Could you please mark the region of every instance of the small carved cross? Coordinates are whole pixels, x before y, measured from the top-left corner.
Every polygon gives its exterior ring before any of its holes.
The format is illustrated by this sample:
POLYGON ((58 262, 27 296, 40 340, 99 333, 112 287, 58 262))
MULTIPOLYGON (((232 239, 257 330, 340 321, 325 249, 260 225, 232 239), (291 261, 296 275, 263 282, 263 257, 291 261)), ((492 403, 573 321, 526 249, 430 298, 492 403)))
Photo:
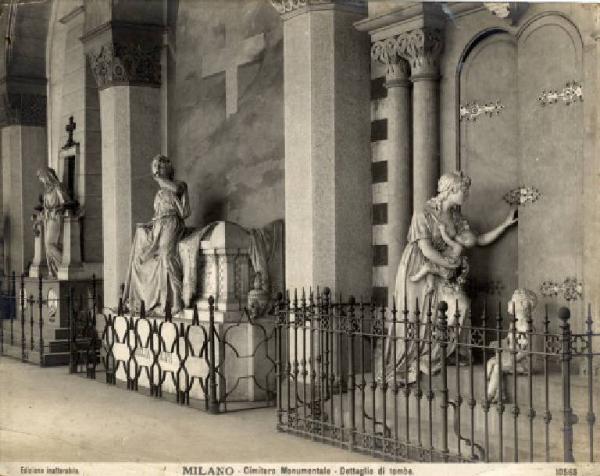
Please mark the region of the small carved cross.
POLYGON ((68 138, 64 148, 72 147, 75 143, 73 139, 73 134, 76 128, 76 124, 74 121, 73 116, 71 116, 70 115, 68 124, 65 126, 65 130, 68 134, 68 138))

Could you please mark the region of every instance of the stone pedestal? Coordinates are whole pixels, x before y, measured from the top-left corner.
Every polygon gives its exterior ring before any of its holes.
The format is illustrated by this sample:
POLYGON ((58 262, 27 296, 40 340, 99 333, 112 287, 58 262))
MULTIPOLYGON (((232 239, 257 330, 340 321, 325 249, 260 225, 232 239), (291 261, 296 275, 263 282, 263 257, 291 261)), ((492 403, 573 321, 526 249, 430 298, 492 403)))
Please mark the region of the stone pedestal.
POLYGON ((44 228, 42 223, 38 223, 34 230, 34 257, 31 265, 29 269, 29 277, 34 278, 46 275, 48 271, 45 252, 44 237, 44 228))
POLYGON ((71 210, 67 210, 64 215, 63 228, 63 251, 62 262, 58 269, 58 279, 64 280, 73 279, 76 273, 81 273, 83 269, 81 258, 81 246, 80 223, 80 218, 77 213, 71 210))
MULTIPOLYGON (((19 358, 25 357, 27 361, 44 366, 67 365, 69 361, 69 297, 71 291, 73 299, 73 310, 93 309, 92 280, 63 281, 51 278, 44 278, 41 283, 41 289, 39 279, 29 277, 24 279, 24 287, 23 300, 21 296, 21 282, 17 279, 16 286, 16 317, 11 326, 9 320, 4 322, 4 353, 19 358), (10 333, 11 327, 13 335, 11 340, 10 333), (41 318, 41 334, 40 331, 40 314, 41 318), (39 351, 43 345, 43 352, 39 351)), ((101 308, 101 298, 97 295, 97 307, 101 308)), ((99 280, 97 284, 99 290, 102 284, 99 280)))
MULTIPOLYGON (((273 364, 275 356, 274 322, 262 319, 252 326, 246 322, 239 324, 215 323, 215 359, 219 368, 216 376, 217 390, 217 399, 222 401, 226 399, 230 404, 234 402, 256 402, 274 398, 272 393, 270 396, 266 390, 275 391, 275 369, 273 364), (265 335, 271 336, 267 341, 265 335)), ((171 375, 175 376, 180 368, 181 359, 175 347, 171 348, 176 336, 175 328, 183 325, 195 354, 187 357, 184 367, 192 385, 190 389, 190 399, 205 401, 207 396, 201 387, 199 380, 209 387, 209 369, 207 357, 208 348, 207 339, 209 323, 201 319, 198 325, 190 326, 191 322, 186 319, 174 319, 173 323, 166 323, 161 319, 150 318, 137 322, 137 330, 144 336, 149 336, 151 326, 155 322, 161 327, 159 332, 166 345, 157 357, 163 377, 162 394, 176 394, 176 381, 171 375)), ((150 346, 138 346, 134 351, 127 345, 125 337, 127 316, 116 316, 114 323, 116 335, 122 343, 114 343, 113 352, 116 361, 128 362, 133 353, 139 368, 151 368, 153 361, 153 352, 150 346)), ((147 372, 142 369, 138 381, 138 387, 150 388, 150 382, 147 372)), ((124 365, 120 365, 116 374, 117 381, 126 382, 127 378, 124 365)), ((130 376, 134 378, 133 365, 130 369, 130 376)), ((182 379, 179 389, 183 390, 185 386, 182 379)), ((155 382, 159 373, 155 368, 155 382)), ((180 351, 183 357, 183 347, 180 351)))
POLYGON ((364 17, 367 12, 340 0, 285 7, 277 2, 273 2, 282 14, 284 25, 285 212, 286 220, 286 283, 289 288, 328 286, 335 292, 368 296, 371 288, 371 214, 369 94, 369 37, 353 28, 354 22, 364 17))

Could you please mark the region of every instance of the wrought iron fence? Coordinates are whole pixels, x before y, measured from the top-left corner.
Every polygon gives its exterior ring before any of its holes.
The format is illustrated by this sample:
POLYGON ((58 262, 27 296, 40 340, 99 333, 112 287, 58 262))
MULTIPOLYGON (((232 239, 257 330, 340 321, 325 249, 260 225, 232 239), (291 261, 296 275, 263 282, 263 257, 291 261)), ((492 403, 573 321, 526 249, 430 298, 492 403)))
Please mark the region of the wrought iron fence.
POLYGON ((541 331, 535 331, 530 314, 525 323, 517 323, 516 318, 504 318, 500 306, 493 319, 486 310, 480 327, 461 320, 458 310, 449 316, 447 303, 442 302, 434 309, 420 310, 418 301, 413 311, 381 308, 350 299, 346 302, 334 302, 326 289, 321 293, 282 298, 273 316, 277 323, 277 426, 279 430, 390 460, 403 461, 501 462, 506 461, 594 461, 595 413, 599 398, 597 390, 598 333, 594 333, 591 311, 588 307, 585 334, 571 333, 569 309, 561 308, 556 316, 549 316, 547 308, 541 331), (560 319, 560 333, 551 333, 551 318, 560 319))
MULTIPOLYGON (((13 272, 8 281, 8 285, 3 287, 0 293, 0 354, 21 359, 24 362, 36 363, 41 366, 66 364, 68 357, 68 342, 69 338, 67 324, 62 329, 60 319, 55 321, 53 312, 59 312, 61 298, 57 295, 53 298, 44 295, 43 290, 44 282, 41 276, 35 281, 29 279, 26 286, 26 278, 23 273, 18 279, 13 272)), ((95 278, 92 282, 93 295, 90 299, 82 300, 79 305, 86 308, 96 308, 96 283, 95 278)))
POLYGON ((190 319, 173 317, 168 307, 165 317, 147 315, 143 302, 138 316, 124 312, 121 302, 115 314, 107 314, 72 311, 70 318, 71 326, 71 350, 70 373, 85 373, 88 378, 95 379, 103 372, 106 384, 125 386, 127 390, 138 391, 154 397, 171 399, 181 404, 216 413, 275 406, 275 322, 254 317, 245 309, 236 320, 217 321, 215 301, 212 295, 208 301, 209 307, 206 313, 194 308, 190 319), (201 315, 208 319, 201 320, 201 315))

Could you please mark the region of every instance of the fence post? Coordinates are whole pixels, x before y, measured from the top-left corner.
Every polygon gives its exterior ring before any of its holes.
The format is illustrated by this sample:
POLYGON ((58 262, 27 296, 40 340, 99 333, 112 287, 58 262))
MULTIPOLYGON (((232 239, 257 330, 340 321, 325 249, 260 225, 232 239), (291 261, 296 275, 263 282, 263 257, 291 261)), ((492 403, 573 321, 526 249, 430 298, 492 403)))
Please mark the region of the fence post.
POLYGON ((277 296, 277 300, 276 333, 276 350, 277 356, 276 365, 277 387, 277 430, 282 432, 283 419, 282 396, 283 377, 282 360, 282 331, 285 308, 285 304, 283 302, 283 295, 280 291, 277 296))
POLYGON ((75 349, 76 331, 76 325, 73 310, 73 291, 71 287, 68 294, 67 301, 69 324, 69 351, 70 355, 69 364, 69 373, 71 374, 76 372, 77 360, 75 349))
POLYGON ((589 438, 589 462, 594 462, 594 426, 596 418, 593 409, 593 349, 592 345, 593 337, 593 322, 592 318, 591 303, 588 306, 588 314, 586 322, 587 330, 587 341, 588 345, 587 366, 588 400, 588 411, 586 419, 588 424, 589 438))
POLYGON ((447 374, 447 352, 448 340, 447 317, 446 313, 448 309, 448 305, 445 301, 441 301, 438 305, 438 320, 437 324, 438 328, 438 344, 440 347, 441 369, 441 381, 442 387, 440 391, 442 397, 440 405, 442 413, 442 448, 441 450, 444 463, 448 461, 449 450, 448 445, 448 397, 447 374))
POLYGON ((11 282, 12 286, 11 297, 10 316, 11 314, 10 323, 10 342, 11 348, 14 344, 14 321, 16 317, 16 309, 17 305, 16 300, 16 274, 14 270, 11 275, 11 282))
POLYGON ((96 315, 97 307, 97 290, 96 288, 97 284, 96 280, 96 276, 94 273, 92 276, 92 311, 94 315, 96 315))
POLYGON ((564 462, 574 462, 573 447, 573 424, 577 422, 577 418, 572 411, 570 397, 570 362, 572 357, 571 348, 571 333, 569 321, 570 317, 570 310, 564 306, 559 309, 559 317, 562 322, 560 326, 561 332, 562 349, 561 353, 562 373, 563 407, 563 436, 564 462))
POLYGON ((39 325, 39 344, 40 362, 40 366, 44 366, 44 348, 43 325, 43 280, 41 272, 38 278, 38 295, 39 325))
MULTIPOLYGON (((358 330, 358 325, 355 315, 355 307, 356 301, 354 297, 350 296, 349 304, 348 327, 349 349, 349 387, 348 391, 350 395, 350 424, 349 447, 350 450, 354 450, 356 435, 356 403, 355 392, 356 388, 355 373, 355 358, 354 354, 355 350, 355 334, 358 330)), ((382 357, 382 362, 385 361, 382 357)))
POLYGON ((219 414, 219 403, 217 397, 216 369, 215 350, 214 306, 214 297, 211 295, 208 300, 209 306, 209 331, 208 335, 209 345, 209 396, 210 400, 209 405, 209 409, 210 413, 219 414))
POLYGON ((24 277, 24 273, 21 273, 20 280, 20 298, 21 320, 21 357, 23 362, 27 361, 26 357, 25 344, 25 300, 24 277))

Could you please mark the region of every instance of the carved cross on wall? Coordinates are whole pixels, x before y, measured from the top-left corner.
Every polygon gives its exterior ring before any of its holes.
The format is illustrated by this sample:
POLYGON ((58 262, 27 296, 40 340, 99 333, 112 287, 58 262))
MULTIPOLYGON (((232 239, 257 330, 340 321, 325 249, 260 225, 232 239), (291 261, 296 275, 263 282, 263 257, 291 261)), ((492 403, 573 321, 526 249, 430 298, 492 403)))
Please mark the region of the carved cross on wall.
POLYGON ((65 130, 68 134, 68 138, 66 143, 63 148, 68 148, 74 145, 75 143, 73 139, 73 134, 76 128, 76 124, 72 115, 71 117, 70 115, 68 124, 65 126, 65 130))
POLYGON ((202 61, 202 77, 205 78, 224 71, 225 72, 226 96, 226 116, 228 117, 238 111, 238 66, 253 62, 257 57, 265 48, 265 41, 263 33, 244 39, 238 34, 227 29, 225 33, 226 43, 224 48, 211 52, 207 53, 202 61))

